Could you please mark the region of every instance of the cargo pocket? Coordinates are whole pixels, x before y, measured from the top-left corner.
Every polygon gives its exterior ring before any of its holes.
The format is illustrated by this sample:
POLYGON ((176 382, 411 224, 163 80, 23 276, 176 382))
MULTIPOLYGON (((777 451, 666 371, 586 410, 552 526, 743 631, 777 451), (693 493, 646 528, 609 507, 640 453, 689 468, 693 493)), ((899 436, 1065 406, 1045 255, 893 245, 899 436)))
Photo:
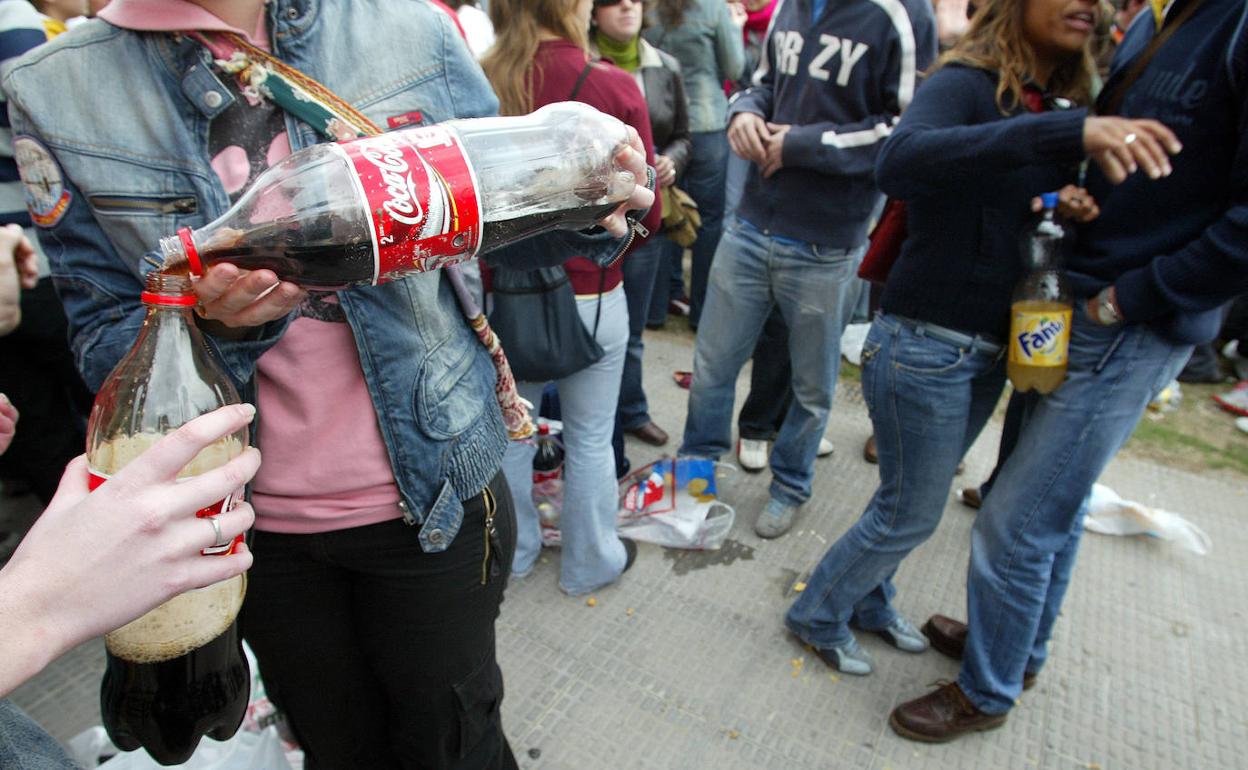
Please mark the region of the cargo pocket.
POLYGON ((503 692, 501 672, 495 661, 488 660, 464 680, 453 686, 456 699, 460 730, 458 756, 462 760, 474 752, 482 741, 488 738, 498 739, 500 720, 499 713, 503 692))

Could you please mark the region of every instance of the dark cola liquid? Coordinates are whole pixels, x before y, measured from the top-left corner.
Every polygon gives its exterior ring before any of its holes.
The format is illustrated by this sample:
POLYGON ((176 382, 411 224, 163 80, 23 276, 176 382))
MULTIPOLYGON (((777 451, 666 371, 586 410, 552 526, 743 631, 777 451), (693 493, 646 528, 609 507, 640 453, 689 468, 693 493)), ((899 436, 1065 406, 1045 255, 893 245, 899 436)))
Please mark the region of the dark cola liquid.
POLYGON ((486 252, 535 235, 555 229, 576 230, 595 226, 599 220, 609 215, 620 205, 616 202, 609 204, 589 205, 552 211, 544 211, 509 219, 497 220, 489 220, 485 223, 481 248, 481 252, 486 252))
POLYGON ((279 279, 315 289, 333 290, 361 284, 372 284, 375 268, 371 243, 360 243, 348 245, 326 243, 313 245, 293 245, 275 244, 267 246, 246 244, 201 252, 201 258, 208 263, 227 262, 245 270, 267 269, 273 271, 279 279))
POLYGON ((192 755, 204 734, 216 740, 227 740, 237 732, 247 708, 250 691, 250 670, 242 649, 235 621, 226 631, 207 644, 185 655, 155 663, 135 663, 109 653, 101 690, 101 711, 104 725, 114 744, 127 752, 143 747, 159 764, 170 765, 183 763, 192 755))

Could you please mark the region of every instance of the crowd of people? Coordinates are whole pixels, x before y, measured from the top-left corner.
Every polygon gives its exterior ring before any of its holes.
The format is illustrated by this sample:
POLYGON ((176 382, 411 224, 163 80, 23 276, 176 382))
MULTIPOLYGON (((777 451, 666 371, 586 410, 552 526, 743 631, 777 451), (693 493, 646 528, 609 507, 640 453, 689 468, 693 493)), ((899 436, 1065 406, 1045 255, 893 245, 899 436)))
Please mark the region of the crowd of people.
MULTIPOLYGON (((0 1, 8 159, 0 253, 0 331, 60 329, 56 342, 27 341, 60 357, 34 388, 56 405, 26 397, 35 358, 3 349, 6 393, 0 400, 0 453, 40 465, 27 475, 48 508, 0 575, 0 619, 32 632, 4 642, 0 695, 70 648, 188 588, 249 570, 240 628, 311 767, 516 767, 499 715, 503 689, 493 630, 508 579, 525 579, 542 553, 540 518, 532 497, 533 440, 509 437, 493 395, 497 368, 460 313, 455 289, 441 271, 339 292, 310 291, 265 271, 215 264, 195 283, 197 321, 248 404, 196 419, 88 496, 80 450, 37 459, 17 442, 35 431, 81 448, 84 404, 128 348, 142 321, 142 277, 160 237, 216 219, 275 161, 330 137, 233 74, 237 38, 317 80, 380 126, 527 112, 557 101, 582 101, 631 127, 620 161, 638 181, 629 199, 594 231, 549 233, 485 255, 487 292, 494 272, 561 265, 575 292, 578 318, 603 352, 593 363, 554 382, 566 453, 558 588, 577 596, 616 582, 633 565, 638 548, 615 532, 623 434, 660 447, 672 440, 652 418, 641 378, 645 331, 684 311, 696 336, 680 455, 716 459, 732 453, 735 380, 753 356, 752 392, 740 416, 736 452, 744 468, 771 471, 768 500, 752 521, 759 538, 782 538, 802 514, 826 440, 846 324, 871 318, 861 373, 881 482, 861 516, 823 555, 783 624, 834 670, 868 676, 877 666, 854 632, 876 633, 906 654, 932 648, 963 661, 960 677, 895 708, 888 721, 902 737, 939 742, 1000 726, 1041 672, 1078 549, 1085 497, 1152 399, 1220 329, 1226 306, 1248 290, 1248 20, 1243 0, 1176 0, 1112 5, 1092 0, 492 0, 476 3, 321 0, 114 0, 67 33, 23 0, 0 1), (920 626, 892 608, 898 565, 937 528, 956 469, 1004 394, 1011 291, 1022 273, 1016 241, 1040 194, 1054 190, 1073 231, 1066 268, 1075 296, 1066 381, 1046 396, 1013 394, 997 470, 975 493, 965 622, 937 613, 920 626), (905 203, 907 234, 886 282, 872 287, 857 274, 885 196, 905 203), (223 516, 217 536, 251 530, 250 546, 227 558, 197 557, 208 529, 179 515, 247 481, 250 502, 223 516), (173 474, 202 445, 249 422, 256 449, 185 486, 176 506, 168 505, 173 474), (684 285, 684 248, 663 234, 680 188, 702 216, 684 285), (133 562, 88 547, 132 530, 153 543, 150 559, 133 562), (622 259, 608 264, 630 227, 625 212, 645 212, 622 259), (107 597, 87 570, 104 563, 118 575, 107 597), (170 576, 140 587, 142 569, 170 576), (35 585, 50 569, 56 592, 35 585)), ((551 383, 519 382, 519 394, 537 405, 551 383)))

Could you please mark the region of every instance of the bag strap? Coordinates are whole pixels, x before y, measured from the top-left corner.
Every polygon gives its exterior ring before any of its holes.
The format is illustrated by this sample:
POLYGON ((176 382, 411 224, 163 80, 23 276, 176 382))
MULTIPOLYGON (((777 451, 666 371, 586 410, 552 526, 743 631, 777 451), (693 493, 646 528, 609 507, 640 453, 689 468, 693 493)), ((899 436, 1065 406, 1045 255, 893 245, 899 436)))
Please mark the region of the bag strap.
MULTIPOLYGON (((335 141, 382 134, 383 130, 362 113, 317 80, 253 45, 233 32, 193 32, 188 34, 205 45, 222 63, 223 69, 237 76, 242 83, 272 98, 274 103, 307 123, 328 139, 335 141)), ((464 318, 490 355, 496 371, 495 393, 509 437, 514 440, 533 436, 534 428, 526 403, 519 395, 511 368, 500 342, 468 288, 457 266, 450 265, 444 271, 454 290, 464 318)))
POLYGON ((1159 33, 1155 35, 1143 52, 1135 59, 1120 80, 1113 84, 1112 90, 1101 100, 1105 107, 1099 113, 1105 115, 1116 115, 1122 104, 1129 89, 1143 73, 1156 53, 1195 12, 1202 4, 1204 0, 1192 0, 1179 14, 1165 23, 1159 33))
MULTIPOLYGON (((579 75, 577 80, 568 98, 569 102, 575 100, 580 90, 597 61, 598 60, 590 58, 586 63, 579 75)), ((595 341, 597 336, 601 314, 602 298, 604 292, 606 277, 606 269, 600 267, 600 281, 593 333, 595 341)))
POLYGON ((568 98, 568 102, 575 100, 590 72, 593 68, 597 60, 591 58, 585 64, 568 98))

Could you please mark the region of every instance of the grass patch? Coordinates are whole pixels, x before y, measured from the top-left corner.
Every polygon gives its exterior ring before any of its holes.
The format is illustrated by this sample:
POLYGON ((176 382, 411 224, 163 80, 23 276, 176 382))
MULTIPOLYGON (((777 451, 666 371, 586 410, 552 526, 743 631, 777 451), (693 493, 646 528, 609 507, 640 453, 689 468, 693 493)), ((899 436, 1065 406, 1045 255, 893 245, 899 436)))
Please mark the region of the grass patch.
POLYGON ((1128 451, 1134 451, 1152 455, 1159 454, 1168 459, 1172 459, 1177 455, 1186 455, 1189 460, 1199 459, 1199 465, 1209 469, 1230 469, 1248 476, 1248 444, 1234 442, 1219 446, 1198 435, 1185 431, 1185 424, 1173 425, 1163 421, 1155 421, 1146 416, 1137 427, 1127 446, 1128 451))

